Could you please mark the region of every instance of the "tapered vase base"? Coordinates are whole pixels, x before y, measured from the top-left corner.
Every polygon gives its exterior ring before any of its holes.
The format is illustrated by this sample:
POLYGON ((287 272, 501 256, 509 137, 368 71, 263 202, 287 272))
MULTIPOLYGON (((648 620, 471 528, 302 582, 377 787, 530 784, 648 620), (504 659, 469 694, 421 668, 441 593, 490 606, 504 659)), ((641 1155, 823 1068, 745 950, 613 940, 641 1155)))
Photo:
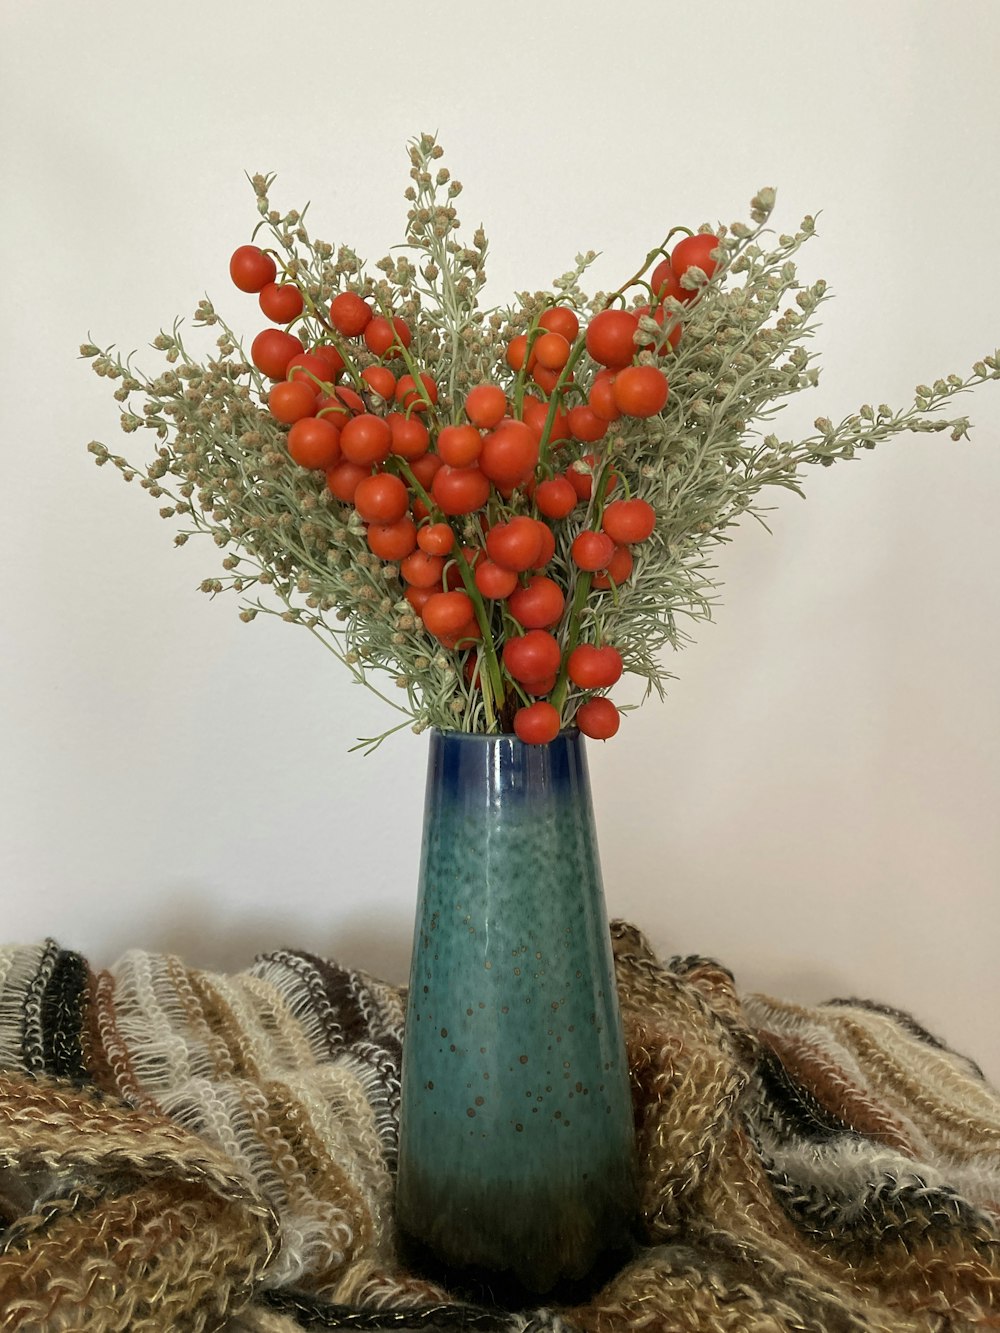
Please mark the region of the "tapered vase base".
POLYGON ((407 1269, 443 1287, 454 1297, 474 1305, 506 1311, 517 1312, 537 1307, 541 1297, 548 1304, 567 1307, 587 1303, 623 1269, 639 1252, 639 1240, 631 1235, 613 1247, 602 1250, 584 1275, 576 1279, 558 1278, 543 1289, 532 1283, 522 1281, 510 1270, 499 1271, 474 1264, 458 1266, 444 1261, 422 1240, 402 1232, 396 1238, 400 1259, 407 1269))

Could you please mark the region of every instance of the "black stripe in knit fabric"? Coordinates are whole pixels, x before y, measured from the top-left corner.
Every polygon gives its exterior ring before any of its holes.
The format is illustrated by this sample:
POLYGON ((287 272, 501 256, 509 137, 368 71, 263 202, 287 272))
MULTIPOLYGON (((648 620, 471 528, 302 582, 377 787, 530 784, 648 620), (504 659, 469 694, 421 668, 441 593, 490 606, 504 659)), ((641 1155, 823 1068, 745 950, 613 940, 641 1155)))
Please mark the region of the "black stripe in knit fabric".
POLYGON ((307 953, 299 952, 298 956, 307 962, 321 978, 328 1001, 337 1018, 340 1037, 348 1046, 371 1034, 347 970, 319 957, 307 953))
POLYGON ((767 1103, 772 1107, 776 1123, 780 1118, 785 1133, 820 1143, 845 1135, 857 1136, 853 1130, 830 1111, 822 1106, 813 1095, 796 1082, 774 1052, 764 1046, 759 1056, 756 1072, 767 1103))
MULTIPOLYGON (((302 1327, 364 1330, 368 1333, 381 1333, 393 1329, 468 1330, 472 1333, 527 1333, 529 1326, 524 1319, 513 1315, 459 1304, 444 1304, 393 1311, 361 1311, 345 1306, 320 1301, 306 1294, 285 1289, 266 1292, 263 1301, 273 1309, 293 1315, 302 1327)), ((541 1333, 552 1326, 550 1321, 540 1322, 536 1315, 530 1322, 531 1333, 541 1333)), ((573 1333, 572 1328, 562 1320, 562 1333, 573 1333)))
POLYGON ((88 973, 86 962, 81 955, 68 951, 60 951, 41 1000, 41 1033, 45 1073, 54 1077, 67 1078, 78 1084, 89 1081, 82 1045, 82 1029, 86 1006, 88 973))
POLYGON ((22 1047, 24 1066, 31 1073, 43 1073, 45 1069, 45 1056, 43 1039, 42 1010, 43 997, 62 951, 53 939, 48 939, 33 975, 25 990, 22 1005, 22 1047))
POLYGON ((948 1245, 949 1235, 982 1248, 984 1262, 997 1253, 996 1235, 980 1212, 947 1187, 932 1188, 919 1176, 904 1184, 891 1172, 868 1183, 859 1192, 840 1191, 803 1184, 782 1173, 769 1171, 773 1190, 798 1228, 806 1235, 827 1244, 867 1256, 896 1245, 909 1252, 924 1242, 940 1247, 948 1245))

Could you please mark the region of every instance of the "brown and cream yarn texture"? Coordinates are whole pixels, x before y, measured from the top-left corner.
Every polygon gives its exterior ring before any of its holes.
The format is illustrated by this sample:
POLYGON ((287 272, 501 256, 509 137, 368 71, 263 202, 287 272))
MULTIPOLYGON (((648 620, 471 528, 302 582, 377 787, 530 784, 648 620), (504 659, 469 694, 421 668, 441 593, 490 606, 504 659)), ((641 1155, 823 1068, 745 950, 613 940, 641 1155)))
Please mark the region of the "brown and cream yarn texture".
POLYGON ((700 957, 659 962, 637 930, 617 922, 613 930, 643 1167, 639 1244, 632 1259, 587 1300, 513 1312, 474 1305, 406 1269, 396 1250, 392 1210, 403 1008, 400 990, 303 952, 274 951, 237 976, 205 973, 168 956, 132 952, 106 972, 54 944, 0 951, 0 1327, 7 1333, 224 1330, 228 1333, 290 1333, 302 1329, 472 1329, 532 1333, 610 1333, 633 1328, 659 1333, 942 1333, 1000 1327, 1000 1099, 973 1063, 943 1046, 903 1013, 851 999, 811 1008, 738 992, 727 970, 700 957))

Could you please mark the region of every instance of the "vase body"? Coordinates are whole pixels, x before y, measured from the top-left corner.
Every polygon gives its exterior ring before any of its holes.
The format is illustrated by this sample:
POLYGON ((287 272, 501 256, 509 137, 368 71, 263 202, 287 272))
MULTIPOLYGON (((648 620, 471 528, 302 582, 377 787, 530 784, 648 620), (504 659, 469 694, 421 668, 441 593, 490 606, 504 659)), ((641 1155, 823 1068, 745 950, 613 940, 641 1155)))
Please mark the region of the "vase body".
POLYGON ((510 1274, 522 1287, 542 1293, 560 1280, 583 1278, 603 1251, 625 1245, 636 1210, 633 1115, 583 737, 571 730, 547 745, 526 745, 512 736, 431 732, 419 890, 403 1057, 396 1215, 402 1230, 447 1265, 510 1274))

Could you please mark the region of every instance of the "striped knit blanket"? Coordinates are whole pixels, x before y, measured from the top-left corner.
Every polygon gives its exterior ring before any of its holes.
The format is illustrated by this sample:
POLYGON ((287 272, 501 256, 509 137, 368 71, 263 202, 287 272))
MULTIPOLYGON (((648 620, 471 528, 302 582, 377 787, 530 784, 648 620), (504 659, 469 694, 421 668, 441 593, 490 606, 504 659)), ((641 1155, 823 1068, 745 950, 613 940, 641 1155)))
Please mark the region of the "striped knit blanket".
POLYGON ((900 1012, 852 999, 810 1008, 737 991, 727 970, 700 957, 659 962, 637 930, 616 922, 613 931, 643 1164, 641 1246, 627 1265, 584 1299, 509 1312, 406 1270, 394 1243, 392 1208, 403 1005, 400 990, 304 952, 271 952, 238 976, 189 969, 178 958, 133 951, 109 971, 93 972, 82 957, 51 944, 0 951, 0 1327, 4 1330, 225 1330, 229 1333, 284 1333, 313 1328, 613 1331, 765 1333, 940 1333, 1000 1327, 1000 1098, 970 1061, 950 1051, 900 1012))

